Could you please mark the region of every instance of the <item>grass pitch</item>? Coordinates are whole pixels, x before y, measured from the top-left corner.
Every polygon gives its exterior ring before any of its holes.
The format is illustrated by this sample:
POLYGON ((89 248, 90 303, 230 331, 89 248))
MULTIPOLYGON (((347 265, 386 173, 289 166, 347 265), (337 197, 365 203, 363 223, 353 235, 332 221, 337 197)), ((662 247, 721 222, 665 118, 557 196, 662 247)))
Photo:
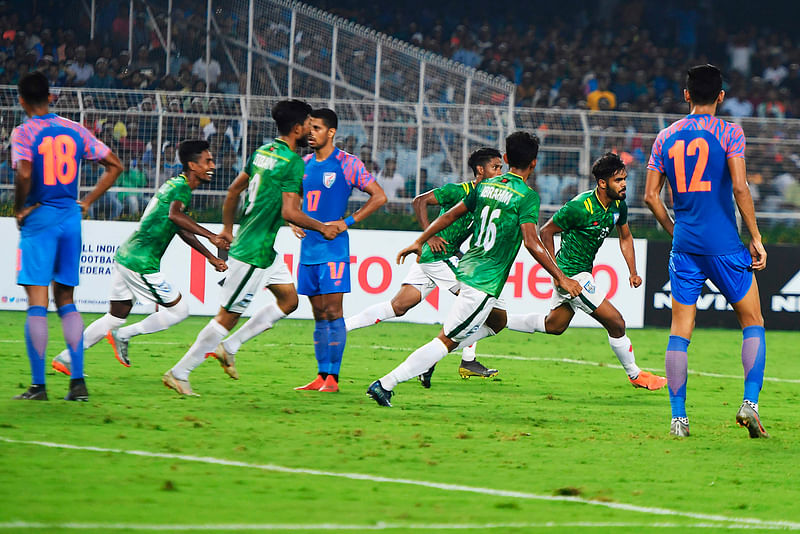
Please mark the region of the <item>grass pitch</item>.
MULTIPOLYGON (((208 318, 191 318, 168 331, 133 339, 130 350, 132 368, 119 366, 105 340, 86 352, 90 403, 61 402, 67 388, 67 378, 48 372, 49 403, 11 401, 31 380, 22 336, 24 313, 0 311, 0 344, 5 370, 0 389, 0 532, 272 531, 423 532, 450 530, 505 532, 659 532, 800 529, 799 434, 796 410, 800 389, 799 332, 768 332, 767 378, 760 401, 762 420, 773 439, 753 441, 733 420, 741 399, 740 332, 699 329, 690 345, 688 399, 692 436, 686 440, 668 436, 670 413, 666 390, 651 392, 632 388, 607 344, 603 330, 571 329, 561 337, 506 332, 478 344, 479 360, 501 370, 497 379, 459 379, 456 353, 438 364, 430 391, 411 381, 397 387, 392 409, 381 408, 365 396, 366 387, 439 332, 437 326, 387 323, 349 333, 339 394, 293 391, 315 376, 311 321, 286 320, 243 347, 236 359, 242 380, 232 381, 210 360, 191 375, 192 385, 201 398, 181 398, 161 385, 160 375, 182 356, 208 318)), ((639 365, 662 373, 667 331, 659 329, 630 330, 639 365)), ((51 313, 48 361, 63 345, 58 319, 51 313)))

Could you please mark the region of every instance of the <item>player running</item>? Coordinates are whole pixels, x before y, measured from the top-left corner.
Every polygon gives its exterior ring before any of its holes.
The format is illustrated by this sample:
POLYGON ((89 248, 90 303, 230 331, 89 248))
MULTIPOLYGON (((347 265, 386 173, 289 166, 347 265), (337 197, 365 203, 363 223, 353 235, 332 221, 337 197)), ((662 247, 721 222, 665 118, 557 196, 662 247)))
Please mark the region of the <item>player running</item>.
POLYGON ((684 97, 690 106, 690 114, 659 133, 653 146, 648 166, 645 200, 657 220, 673 238, 669 266, 672 301, 672 323, 665 359, 672 416, 670 434, 689 437, 689 423, 685 407, 688 358, 687 354, 696 315, 696 302, 707 279, 712 281, 731 305, 743 330, 741 357, 744 370, 744 399, 736 415, 736 423, 748 429, 751 438, 768 438, 758 414, 758 400, 763 381, 766 354, 764 321, 761 312, 758 286, 753 271, 765 269, 767 256, 757 224, 753 202, 746 179, 745 140, 741 127, 715 117, 717 106, 723 102, 722 77, 718 67, 706 64, 688 69, 684 97), (751 236, 749 251, 739 239, 732 198, 736 201, 742 220, 751 236), (675 222, 671 219, 660 196, 666 178, 673 192, 675 222))
MULTIPOLYGON (((214 255, 199 242, 196 235, 203 236, 219 249, 228 249, 228 241, 202 227, 184 212, 190 203, 193 190, 212 181, 215 165, 206 140, 186 140, 179 145, 179 157, 185 172, 166 181, 151 200, 143 213, 137 230, 124 242, 115 255, 115 263, 112 277, 109 312, 89 325, 83 333, 84 350, 106 338, 111 345, 117 359, 122 365, 129 367, 128 345, 131 337, 161 331, 181 322, 189 316, 189 308, 176 286, 168 281, 160 269, 161 260, 174 236, 178 234, 184 242, 199 252, 220 272, 227 270, 225 262, 214 255), (136 301, 155 303, 160 309, 137 323, 123 327, 136 301)), ((52 366, 56 371, 70 375, 72 362, 69 351, 65 350, 53 359, 52 366)))
MULTIPOLYGON (((398 292, 391 301, 378 303, 345 320, 347 331, 369 326, 390 318, 399 317, 418 304, 437 287, 457 295, 460 285, 455 275, 461 244, 472 234, 473 222, 471 213, 467 213, 451 225, 429 239, 423 246, 418 261, 412 265, 398 292)), ((462 183, 448 184, 417 196, 413 201, 413 207, 423 230, 429 226, 428 206, 441 206, 439 217, 460 202, 484 179, 500 175, 502 168, 502 156, 498 150, 484 147, 473 152, 467 162, 474 174, 474 180, 462 183)), ((459 372, 463 379, 471 376, 492 377, 498 374, 498 369, 489 369, 476 360, 476 347, 472 345, 463 349, 459 372)), ((424 388, 430 388, 434 366, 418 377, 424 388)))
POLYGON ((45 377, 45 355, 48 338, 47 309, 49 300, 48 287, 52 282, 54 298, 68 350, 74 362, 73 373, 65 401, 88 401, 88 395, 83 372, 83 321, 74 304, 73 293, 79 282, 79 264, 81 249, 81 218, 88 208, 110 188, 123 170, 122 164, 114 153, 81 125, 49 112, 49 85, 45 76, 37 71, 21 77, 18 86, 20 104, 28 117, 11 135, 12 165, 15 170, 15 217, 20 230, 20 240, 17 255, 17 283, 25 288, 28 300, 25 339, 32 376, 32 385, 14 400, 47 400, 45 377), (79 171, 81 159, 98 161, 105 167, 105 171, 91 192, 78 202, 79 171))
POLYGON ((314 340, 315 356, 318 363, 318 375, 312 382, 294 389, 337 393, 340 368, 346 341, 346 330, 342 307, 344 293, 350 293, 350 264, 349 241, 346 228, 365 219, 386 202, 386 195, 359 158, 335 147, 334 139, 339 119, 333 110, 322 108, 311 112, 311 130, 308 143, 315 152, 305 157, 306 171, 303 181, 303 213, 320 221, 337 221, 341 224, 352 189, 357 188, 371 195, 366 203, 344 220, 344 231, 332 241, 326 241, 316 232, 296 232, 301 241, 300 264, 298 268, 298 292, 309 297, 315 321, 314 340))
POLYGON ((666 386, 667 379, 642 370, 637 366, 631 340, 627 337, 624 319, 618 310, 601 294, 597 292, 592 272, 594 259, 605 238, 616 226, 621 251, 629 270, 630 287, 637 288, 643 283, 636 270, 633 238, 627 222, 626 187, 627 169, 619 156, 609 152, 594 162, 591 171, 598 185, 595 189, 578 195, 559 210, 541 229, 540 236, 544 245, 555 258, 558 266, 565 274, 580 283, 582 290, 578 298, 572 298, 557 289, 553 292, 550 312, 546 314, 539 313, 508 315, 508 329, 529 333, 538 332, 560 335, 567 329, 577 310, 582 310, 600 322, 607 330, 609 344, 635 387, 656 390, 666 386), (555 233, 562 233, 561 247, 556 256, 554 246, 555 233))
POLYGON ((231 241, 228 261, 229 269, 222 286, 220 308, 217 314, 199 333, 194 343, 180 361, 163 375, 162 380, 165 385, 182 395, 195 396, 189 381, 189 374, 209 356, 217 358, 225 372, 233 379, 239 378, 235 363, 235 356, 242 344, 271 327, 276 322, 296 309, 298 300, 291 274, 273 248, 277 233, 284 220, 320 232, 326 240, 335 237, 340 229, 334 225, 326 225, 303 214, 299 209, 304 167, 302 159, 296 154, 296 148, 307 146, 311 107, 300 100, 286 100, 276 103, 271 112, 280 136, 254 152, 243 170, 229 187, 223 206, 223 230, 219 236, 231 241), (249 305, 258 289, 265 285, 277 300, 255 312, 249 320, 233 334, 226 338, 249 305), (238 234, 233 238, 233 224, 240 195, 246 191, 238 234))
POLYGON ((392 371, 369 386, 367 394, 380 405, 388 407, 396 385, 424 372, 454 349, 469 345, 484 337, 494 335, 504 328, 506 323, 506 311, 495 306, 522 241, 534 258, 553 276, 555 285, 575 297, 582 291, 579 283, 567 277, 557 266, 537 235, 539 195, 524 183, 536 167, 539 142, 537 137, 527 132, 514 132, 506 140, 506 153, 504 157, 510 168, 509 172, 497 177, 485 179, 473 189, 465 199, 439 218, 424 231, 412 245, 399 252, 398 263, 411 253, 421 254, 423 244, 434 235, 469 211, 473 214, 475 223, 470 248, 458 264, 457 278, 461 283, 460 291, 439 335, 430 342, 418 349, 392 371))

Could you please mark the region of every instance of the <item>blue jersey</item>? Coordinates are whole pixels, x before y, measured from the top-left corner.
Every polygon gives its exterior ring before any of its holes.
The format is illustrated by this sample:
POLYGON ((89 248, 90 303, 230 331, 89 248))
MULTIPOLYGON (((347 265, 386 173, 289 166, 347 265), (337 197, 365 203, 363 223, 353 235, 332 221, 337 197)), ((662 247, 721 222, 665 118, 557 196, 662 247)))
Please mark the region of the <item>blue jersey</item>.
POLYGON ((660 132, 653 146, 648 168, 666 175, 672 189, 675 215, 675 225, 673 237, 673 251, 703 255, 723 255, 735 253, 743 248, 736 225, 732 192, 732 182, 727 159, 739 157, 744 159, 745 139, 741 127, 709 115, 689 115, 660 132))
MULTIPOLYGON (((313 153, 304 157, 306 165, 303 180, 303 212, 313 218, 323 222, 335 221, 343 218, 351 192, 354 187, 363 190, 375 180, 358 158, 335 147, 332 153, 325 161, 317 161, 313 153)), ((300 263, 309 265, 326 263, 332 261, 342 261, 349 262, 349 240, 347 232, 343 232, 331 241, 327 240, 318 232, 311 230, 305 230, 306 236, 301 243, 300 263)))
POLYGON ((31 187, 24 205, 29 206, 37 203, 57 207, 73 207, 78 197, 78 178, 81 159, 96 160, 103 159, 111 150, 97 139, 85 128, 79 124, 52 113, 47 115, 31 117, 13 131, 11 138, 12 164, 15 170, 20 160, 30 161, 32 165, 31 187))

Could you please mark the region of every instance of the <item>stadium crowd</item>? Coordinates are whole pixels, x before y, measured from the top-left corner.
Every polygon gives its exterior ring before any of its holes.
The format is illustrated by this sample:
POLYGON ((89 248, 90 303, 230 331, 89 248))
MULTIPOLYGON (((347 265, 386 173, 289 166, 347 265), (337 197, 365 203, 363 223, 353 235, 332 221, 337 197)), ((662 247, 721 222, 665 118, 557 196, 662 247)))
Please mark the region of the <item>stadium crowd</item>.
MULTIPOLYGON (((400 9, 346 0, 318 0, 315 5, 473 67, 508 78, 517 84, 516 105, 525 107, 676 113, 687 112, 682 96, 685 65, 706 62, 719 64, 727 74, 727 97, 720 114, 730 117, 800 118, 800 49, 778 19, 772 24, 745 24, 713 9, 716 3, 672 1, 658 7, 641 0, 609 1, 590 6, 569 1, 547 6, 530 20, 482 12, 481 4, 467 2, 476 15, 466 17, 450 2, 431 4, 415 0, 400 9)), ((85 125, 121 155, 125 168, 119 187, 152 187, 180 169, 173 147, 180 139, 201 135, 209 140, 218 159, 220 185, 234 179, 243 151, 240 121, 214 117, 240 115, 237 98, 193 96, 206 91, 206 78, 212 93, 235 95, 244 91, 243 78, 237 77, 216 38, 212 43, 212 59, 206 74, 205 47, 195 36, 205 33, 205 2, 175 0, 172 21, 172 48, 168 74, 162 38, 167 26, 163 12, 134 11, 133 32, 129 37, 128 3, 97 1, 96 38, 91 40, 87 16, 79 10, 46 10, 55 0, 39 2, 36 11, 23 0, 0 1, 0 84, 14 84, 31 69, 43 71, 53 87, 81 87, 108 91, 84 98, 85 125), (161 108, 167 111, 160 148, 156 145, 155 97, 112 92, 117 89, 156 90, 187 94, 162 100, 161 108), (60 13, 57 20, 47 13, 60 13)), ((800 208, 799 156, 787 154, 754 154, 754 195, 768 211, 800 208)), ((360 156, 387 187, 390 201, 413 198, 417 176, 411 176, 399 153, 375 153, 358 138, 342 135, 343 148, 360 156)), ((147 200, 138 192, 109 193, 99 205, 110 218, 141 212, 147 200)), ((224 8, 216 12, 221 35, 235 35, 242 20, 224 8)), ((269 48, 281 26, 260 17, 256 29, 260 45, 269 48)), ((647 161, 641 137, 638 147, 619 147, 643 166, 647 161)), ((0 184, 11 184, 12 178, 6 156, 0 166, 0 184)), ((327 52, 322 49, 297 58, 309 66, 327 52)), ((561 202, 574 190, 564 186, 553 203, 561 202)), ((58 107, 62 111, 74 103, 66 92, 58 107)), ((440 183, 423 178, 421 189, 440 183)), ((423 169, 438 178, 443 168, 423 169)), ((448 92, 443 88, 438 98, 447 103, 448 92)), ((4 122, 16 125, 18 117, 8 117, 4 122)))

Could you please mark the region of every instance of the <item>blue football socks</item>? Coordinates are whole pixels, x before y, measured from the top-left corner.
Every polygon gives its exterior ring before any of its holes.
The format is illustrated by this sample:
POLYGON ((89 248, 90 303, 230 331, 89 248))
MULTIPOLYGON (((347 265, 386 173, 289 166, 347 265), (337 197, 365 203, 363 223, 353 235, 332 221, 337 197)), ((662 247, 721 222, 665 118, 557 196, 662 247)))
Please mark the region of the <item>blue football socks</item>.
POLYGON ((688 347, 691 340, 678 336, 670 335, 665 358, 665 364, 671 408, 672 410, 672 417, 687 417, 685 405, 686 397, 686 388, 688 369, 688 347))
POLYGON ((329 338, 330 334, 329 327, 329 321, 321 320, 315 321, 315 329, 313 335, 315 356, 318 363, 318 371, 324 378, 327 376, 330 363, 330 359, 329 355, 330 349, 330 343, 329 338))
POLYGON ((339 374, 346 342, 346 328, 344 318, 339 318, 329 322, 329 366, 327 372, 336 376, 337 380, 339 374))
POLYGON ((61 319, 62 329, 64 337, 71 360, 71 379, 77 379, 83 378, 84 364, 83 332, 84 326, 81 316, 77 310, 74 303, 70 303, 58 309, 58 314, 61 319))
POLYGON ((28 357, 30 362, 32 378, 32 384, 37 385, 45 385, 45 355, 48 338, 47 313, 46 307, 40 306, 30 306, 27 311, 27 317, 25 327, 25 338, 28 357))
POLYGON ((743 399, 757 404, 763 383, 766 353, 765 330, 763 326, 750 326, 743 329, 743 337, 741 358, 744 371, 744 394, 743 399))

